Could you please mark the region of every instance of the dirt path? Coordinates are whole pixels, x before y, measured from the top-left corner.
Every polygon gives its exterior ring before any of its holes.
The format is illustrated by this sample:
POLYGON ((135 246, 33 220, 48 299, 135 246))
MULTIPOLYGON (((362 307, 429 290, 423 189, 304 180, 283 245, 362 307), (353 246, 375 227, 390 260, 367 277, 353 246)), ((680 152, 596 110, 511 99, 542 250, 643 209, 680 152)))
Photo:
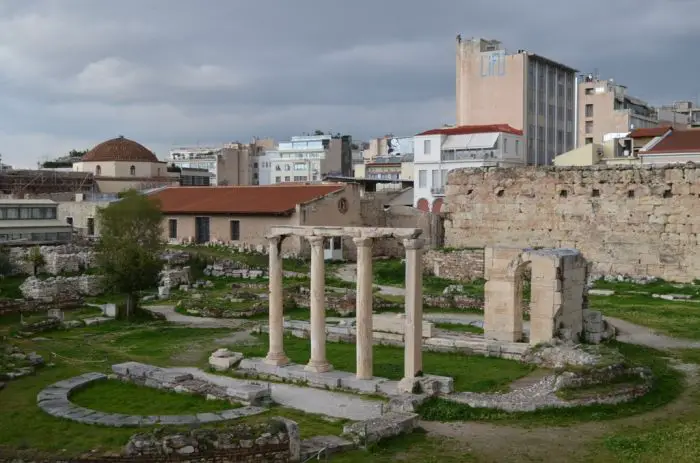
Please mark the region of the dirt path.
POLYGON ((162 306, 146 306, 145 309, 163 315, 168 322, 198 328, 226 328, 239 329, 249 322, 248 320, 238 319, 227 319, 189 316, 178 313, 172 305, 164 305, 162 306))
MULTIPOLYGON (((335 270, 335 275, 340 279, 349 282, 356 282, 357 272, 357 268, 356 264, 347 264, 339 267, 335 270)), ((373 286, 380 289, 380 294, 395 296, 405 296, 405 290, 404 288, 389 286, 378 285, 374 284, 373 286)))
POLYGON ((645 346, 661 350, 670 349, 688 348, 695 349, 700 348, 700 342, 691 340, 675 338, 659 334, 652 330, 646 327, 637 325, 623 320, 610 317, 604 317, 608 322, 618 330, 617 340, 621 342, 645 346))

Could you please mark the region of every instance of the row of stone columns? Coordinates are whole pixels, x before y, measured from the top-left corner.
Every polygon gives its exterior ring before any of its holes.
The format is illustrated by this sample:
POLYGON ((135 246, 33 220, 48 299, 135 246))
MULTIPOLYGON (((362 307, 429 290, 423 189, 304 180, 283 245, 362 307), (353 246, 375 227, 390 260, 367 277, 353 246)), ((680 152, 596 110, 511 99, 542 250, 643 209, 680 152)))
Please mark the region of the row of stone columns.
MULTIPOLYGON (((405 239, 404 244, 406 251, 405 342, 404 379, 415 379, 422 370, 422 264, 421 253, 423 246, 423 241, 419 239, 405 239)), ((366 380, 373 378, 373 330, 372 321, 373 303, 372 252, 373 238, 353 238, 357 251, 356 340, 356 378, 366 380)), ((325 282, 324 236, 312 236, 307 238, 311 246, 311 289, 310 293, 311 355, 305 370, 320 373, 329 371, 333 368, 326 357, 325 282)), ((272 365, 282 366, 290 363, 283 349, 283 276, 281 246, 283 237, 272 237, 269 243, 269 305, 269 350, 265 362, 272 365)))

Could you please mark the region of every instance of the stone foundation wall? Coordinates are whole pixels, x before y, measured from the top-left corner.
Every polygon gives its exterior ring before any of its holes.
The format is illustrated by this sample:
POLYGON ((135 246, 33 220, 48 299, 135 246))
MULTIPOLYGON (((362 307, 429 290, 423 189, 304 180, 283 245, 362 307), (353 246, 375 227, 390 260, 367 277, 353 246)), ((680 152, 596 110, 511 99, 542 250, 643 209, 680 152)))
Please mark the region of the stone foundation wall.
POLYGON ((484 248, 477 248, 475 249, 444 249, 426 250, 423 254, 423 268, 425 273, 439 277, 457 281, 469 281, 483 278, 484 274, 484 248))
POLYGON ((161 286, 171 289, 183 285, 190 285, 190 267, 186 266, 181 268, 164 268, 161 272, 159 278, 161 286))
POLYGON ((27 301, 21 299, 17 300, 0 300, 0 316, 15 313, 24 313, 45 312, 49 309, 69 309, 76 308, 82 305, 82 299, 79 299, 67 301, 53 301, 31 300, 27 301))
POLYGON ((700 249, 697 244, 700 231, 699 197, 700 193, 700 168, 691 163, 683 166, 643 167, 620 166, 610 167, 544 167, 472 169, 458 169, 449 174, 446 196, 445 247, 474 248, 493 246, 572 248, 580 250, 593 267, 593 275, 625 275, 633 278, 652 276, 671 281, 688 282, 700 277, 700 249))
POLYGON ((104 290, 102 277, 98 275, 82 275, 75 277, 52 277, 43 280, 35 277, 30 277, 22 283, 19 288, 25 299, 45 301, 63 301, 80 299, 83 296, 96 296, 102 294, 104 290))
MULTIPOLYGON (((89 268, 93 268, 96 264, 95 259, 95 253, 88 247, 84 247, 72 245, 62 245, 58 246, 41 246, 40 250, 45 259, 46 263, 40 270, 45 273, 56 275, 63 273, 77 273, 89 268)), ((22 273, 33 273, 33 267, 25 261, 30 248, 15 247, 11 249, 10 255, 11 260, 15 266, 17 272, 22 273)))

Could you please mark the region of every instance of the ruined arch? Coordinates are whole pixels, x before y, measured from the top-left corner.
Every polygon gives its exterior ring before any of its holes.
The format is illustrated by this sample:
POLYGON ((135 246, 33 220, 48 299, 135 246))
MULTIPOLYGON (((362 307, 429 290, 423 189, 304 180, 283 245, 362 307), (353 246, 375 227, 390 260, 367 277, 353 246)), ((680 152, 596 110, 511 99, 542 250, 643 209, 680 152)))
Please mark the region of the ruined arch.
POLYGON ((427 199, 423 198, 422 198, 417 201, 416 206, 417 209, 422 211, 425 212, 429 212, 430 210, 430 205, 427 199))
POLYGON ((442 198, 437 198, 433 203, 432 208, 432 212, 435 213, 440 213, 444 202, 442 198))

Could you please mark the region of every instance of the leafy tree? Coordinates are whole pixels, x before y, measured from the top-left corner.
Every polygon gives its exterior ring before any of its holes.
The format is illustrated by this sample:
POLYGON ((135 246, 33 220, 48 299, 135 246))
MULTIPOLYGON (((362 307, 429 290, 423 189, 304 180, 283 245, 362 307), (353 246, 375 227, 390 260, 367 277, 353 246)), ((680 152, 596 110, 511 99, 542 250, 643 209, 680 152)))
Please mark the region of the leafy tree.
POLYGON ((126 295, 125 311, 119 315, 123 318, 130 318, 135 312, 135 296, 136 292, 157 286, 159 273, 162 267, 161 255, 165 245, 162 235, 162 214, 158 202, 131 189, 121 199, 98 211, 98 219, 100 226, 100 239, 97 246, 97 261, 104 275, 108 287, 126 295))
POLYGON ((88 150, 71 150, 68 154, 68 156, 72 158, 81 157, 88 153, 88 150))
POLYGON ((38 269, 46 264, 46 260, 42 254, 39 246, 33 246, 25 257, 26 262, 32 266, 34 276, 37 276, 38 269))

